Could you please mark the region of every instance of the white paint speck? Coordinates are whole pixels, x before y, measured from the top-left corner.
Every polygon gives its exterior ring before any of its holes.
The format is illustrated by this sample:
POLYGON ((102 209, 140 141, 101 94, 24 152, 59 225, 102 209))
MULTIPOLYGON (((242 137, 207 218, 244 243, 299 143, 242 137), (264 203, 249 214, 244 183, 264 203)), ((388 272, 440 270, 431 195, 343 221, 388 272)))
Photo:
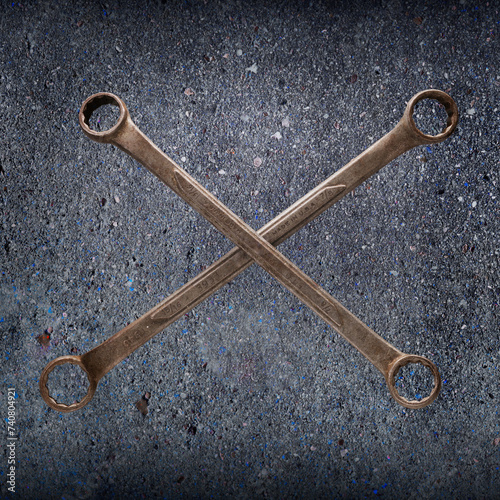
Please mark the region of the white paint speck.
POLYGON ((255 63, 248 67, 247 67, 245 71, 254 73, 255 75, 257 72, 258 67, 256 63, 255 63))

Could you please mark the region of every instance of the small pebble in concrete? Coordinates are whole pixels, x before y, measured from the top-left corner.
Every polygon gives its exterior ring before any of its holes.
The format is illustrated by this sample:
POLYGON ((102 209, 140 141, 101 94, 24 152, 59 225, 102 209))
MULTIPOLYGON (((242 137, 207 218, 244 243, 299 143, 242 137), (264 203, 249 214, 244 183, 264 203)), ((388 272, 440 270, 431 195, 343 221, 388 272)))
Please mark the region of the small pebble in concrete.
POLYGON ((50 344, 51 335, 53 332, 53 327, 49 327, 44 331, 45 332, 37 337, 37 341, 44 347, 48 347, 50 344))
POLYGON ((148 411, 147 405, 148 407, 150 396, 151 398, 151 393, 149 392, 145 392, 145 393, 140 400, 139 400, 135 403, 137 408, 144 416, 147 415, 148 411))

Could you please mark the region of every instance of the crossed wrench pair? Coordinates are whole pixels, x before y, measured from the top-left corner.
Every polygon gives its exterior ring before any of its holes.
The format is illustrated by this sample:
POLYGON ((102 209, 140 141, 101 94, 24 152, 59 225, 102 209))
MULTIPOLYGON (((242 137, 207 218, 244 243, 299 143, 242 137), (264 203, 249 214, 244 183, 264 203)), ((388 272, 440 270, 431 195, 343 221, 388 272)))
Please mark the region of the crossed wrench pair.
POLYGON ((314 311, 363 354, 383 375, 394 399, 407 408, 419 408, 428 405, 437 397, 441 387, 440 375, 434 363, 422 356, 404 354, 382 338, 362 322, 278 251, 275 247, 331 206, 392 160, 417 145, 437 143, 449 137, 458 124, 458 109, 452 98, 442 91, 430 89, 416 94, 408 103, 402 118, 394 129, 258 231, 251 228, 153 144, 134 124, 123 101, 111 93, 99 93, 88 98, 80 109, 79 120, 84 133, 94 141, 113 144, 131 156, 153 173, 238 246, 155 307, 94 349, 80 356, 63 356, 49 362, 41 374, 39 385, 42 396, 49 406, 61 412, 69 412, 82 408, 93 398, 99 379, 139 347, 235 277, 255 261, 314 311), (47 384, 49 374, 56 366, 66 363, 76 364, 84 370, 90 383, 87 394, 81 401, 68 405, 59 403, 49 395, 47 384), (409 363, 420 363, 429 368, 434 376, 434 386, 429 396, 419 400, 408 400, 399 394, 395 385, 395 377, 399 369, 409 363), (423 99, 435 99, 445 107, 448 117, 444 130, 436 136, 426 135, 416 127, 413 117, 414 106, 423 99), (119 107, 120 115, 116 124, 107 131, 97 132, 90 128, 89 121, 93 113, 102 105, 113 105, 119 107))

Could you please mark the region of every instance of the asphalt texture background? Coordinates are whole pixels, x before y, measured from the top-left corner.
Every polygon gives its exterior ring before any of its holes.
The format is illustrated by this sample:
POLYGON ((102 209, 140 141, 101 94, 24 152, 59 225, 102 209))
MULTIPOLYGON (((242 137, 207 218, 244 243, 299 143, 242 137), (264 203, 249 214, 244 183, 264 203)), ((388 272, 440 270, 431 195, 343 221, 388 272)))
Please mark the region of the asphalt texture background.
MULTIPOLYGON (((2 450, 0 472, 2 498, 372 498, 500 498, 499 280, 500 8, 499 2, 235 2, 2 2, 0 9, 0 188, 1 192, 0 297, 2 450), (120 150, 86 139, 77 122, 80 105, 90 95, 104 90, 122 97, 140 130, 251 226, 258 229, 396 126, 411 96, 429 87, 448 91, 460 109, 460 124, 451 138, 432 147, 420 146, 399 157, 278 248, 376 332, 402 351, 428 357, 438 366, 444 383, 438 400, 422 410, 408 410, 391 399, 382 375, 359 353, 256 264, 141 348, 102 379, 93 400, 82 410, 64 415, 50 409, 41 398, 37 383, 44 365, 60 355, 85 353, 146 312, 234 246, 145 169, 120 150), (8 491, 8 388, 15 388, 15 495, 8 491)), ((70 402, 87 391, 80 372, 61 369, 50 378, 51 390, 70 402)), ((421 391, 423 382, 407 371, 403 389, 421 391)), ((433 128, 440 111, 429 108, 420 123, 433 128)))

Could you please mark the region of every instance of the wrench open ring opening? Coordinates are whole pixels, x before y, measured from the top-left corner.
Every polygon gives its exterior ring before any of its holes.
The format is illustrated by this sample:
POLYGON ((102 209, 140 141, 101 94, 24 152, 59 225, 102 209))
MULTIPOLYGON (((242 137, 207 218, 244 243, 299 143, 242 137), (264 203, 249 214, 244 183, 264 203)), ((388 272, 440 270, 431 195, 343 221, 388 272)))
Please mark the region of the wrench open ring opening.
POLYGON ((49 403, 52 408, 65 413, 77 410, 85 406, 92 399, 97 387, 98 380, 95 379, 82 361, 81 356, 67 355, 55 359, 48 363, 41 374, 39 382, 39 389, 44 400, 49 403), (89 386, 86 395, 79 401, 69 405, 57 402, 50 394, 47 384, 50 373, 54 370, 56 366, 67 364, 68 363, 79 366, 85 373, 89 382, 89 386))
POLYGON ((408 125, 413 131, 416 134, 429 143, 435 143, 440 142, 447 138, 454 130, 458 123, 458 109, 454 100, 447 94, 441 91, 433 89, 428 89, 417 94, 407 103, 407 112, 405 112, 405 116, 408 121, 408 125), (414 109, 417 103, 426 99, 430 99, 438 101, 439 103, 443 105, 447 113, 447 122, 445 127, 442 132, 436 135, 430 135, 423 132, 417 127, 413 118, 414 109))
POLYGON ((118 135, 123 126, 127 123, 129 116, 128 110, 124 103, 112 93, 104 93, 95 94, 86 99, 81 108, 79 115, 79 122, 82 129, 87 136, 96 142, 107 143, 118 135), (90 126, 90 119, 93 113, 99 108, 106 105, 112 105, 118 107, 120 114, 115 124, 109 129, 102 131, 95 131, 90 126))
POLYGON ((395 360, 390 367, 386 381, 391 394, 396 401, 407 408, 420 408, 433 402, 437 397, 441 389, 441 378, 436 365, 426 358, 421 356, 415 355, 405 354, 395 360), (400 369, 410 363, 419 363, 430 369, 434 378, 434 385, 430 395, 419 400, 408 400, 400 395, 396 387, 396 377, 400 369))

